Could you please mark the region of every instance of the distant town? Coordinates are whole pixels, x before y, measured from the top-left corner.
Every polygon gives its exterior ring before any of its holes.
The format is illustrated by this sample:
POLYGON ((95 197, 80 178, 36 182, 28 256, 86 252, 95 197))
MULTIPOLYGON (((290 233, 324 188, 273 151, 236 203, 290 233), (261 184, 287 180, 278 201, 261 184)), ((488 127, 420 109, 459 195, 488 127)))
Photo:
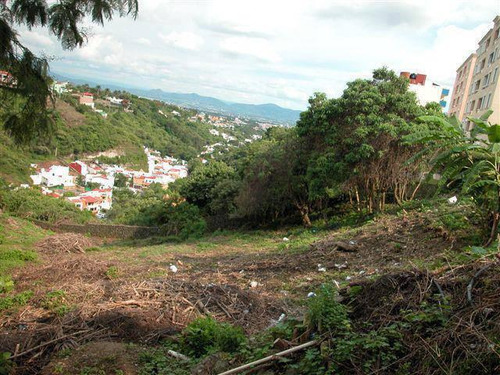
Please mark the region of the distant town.
POLYGON ((43 194, 58 198, 67 200, 81 210, 88 210, 100 218, 104 218, 107 210, 111 209, 113 197, 113 187, 126 188, 137 193, 155 183, 165 188, 177 179, 187 177, 188 173, 187 163, 183 160, 179 160, 169 156, 161 156, 160 152, 143 147, 147 157, 148 165, 148 171, 134 171, 118 165, 111 165, 100 163, 97 159, 91 162, 76 160, 66 165, 57 164, 43 165, 32 164, 35 173, 31 175, 32 184, 41 187, 43 194))

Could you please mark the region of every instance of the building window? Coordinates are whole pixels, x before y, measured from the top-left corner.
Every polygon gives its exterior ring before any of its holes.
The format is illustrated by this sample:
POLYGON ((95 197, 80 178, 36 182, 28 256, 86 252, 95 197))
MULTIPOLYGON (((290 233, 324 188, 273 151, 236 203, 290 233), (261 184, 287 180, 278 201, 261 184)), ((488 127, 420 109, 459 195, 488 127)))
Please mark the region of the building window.
POLYGON ((490 54, 488 58, 488 65, 491 65, 494 60, 494 52, 490 53, 490 54))
POLYGON ((495 83, 497 78, 498 71, 498 67, 496 68, 495 69, 493 76, 493 83, 495 83))
POLYGON ((486 75, 483 79, 483 88, 487 86, 488 86, 490 79, 491 75, 491 71, 490 73, 486 75))
POLYGON ((478 101, 477 110, 478 110, 482 109, 483 99, 483 97, 479 98, 478 101))
POLYGON ((482 80, 477 80, 475 83, 474 88, 474 92, 477 92, 479 90, 480 86, 480 81, 482 80))
POLYGON ((472 112, 474 110, 475 106, 475 100, 473 100, 471 104, 470 112, 472 112))
POLYGON ((490 108, 491 100, 492 93, 491 95, 491 92, 488 96, 488 98, 485 105, 485 108, 490 108))

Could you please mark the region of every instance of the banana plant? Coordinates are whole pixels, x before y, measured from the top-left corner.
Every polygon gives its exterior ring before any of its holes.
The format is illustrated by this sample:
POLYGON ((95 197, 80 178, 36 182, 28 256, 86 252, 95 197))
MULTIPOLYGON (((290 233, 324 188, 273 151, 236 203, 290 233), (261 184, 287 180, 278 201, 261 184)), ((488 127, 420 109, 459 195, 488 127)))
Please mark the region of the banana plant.
POLYGON ((431 172, 439 172, 441 176, 439 188, 446 186, 455 185, 461 186, 462 194, 471 195, 478 204, 487 211, 487 219, 490 226, 489 235, 485 242, 484 246, 489 246, 497 238, 500 219, 500 124, 491 124, 487 121, 492 112, 490 109, 479 118, 467 118, 474 124, 474 128, 469 132, 465 131, 455 117, 447 119, 435 116, 424 116, 419 118, 423 125, 421 131, 409 135, 406 139, 407 143, 424 145, 423 149, 408 162, 412 162, 427 155, 431 168, 431 172))

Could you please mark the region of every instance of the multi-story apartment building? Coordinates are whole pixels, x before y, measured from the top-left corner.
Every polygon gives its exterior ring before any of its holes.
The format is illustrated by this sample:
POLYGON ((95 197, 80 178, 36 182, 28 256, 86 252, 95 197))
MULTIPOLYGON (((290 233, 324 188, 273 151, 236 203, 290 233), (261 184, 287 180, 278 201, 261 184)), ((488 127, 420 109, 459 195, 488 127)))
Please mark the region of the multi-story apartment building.
POLYGON ((467 117, 479 117, 489 109, 493 110, 493 114, 489 117, 490 122, 496 124, 500 123, 500 15, 493 20, 494 25, 479 42, 479 46, 476 52, 475 64, 471 64, 473 60, 470 56, 462 65, 472 71, 471 81, 467 84, 462 75, 459 79, 460 71, 460 67, 454 87, 459 89, 453 95, 451 113, 456 115, 463 124, 466 130, 471 130, 471 124, 467 117), (462 103, 465 102, 465 110, 462 112, 456 110, 459 97, 462 103), (457 99, 454 108, 453 106, 453 99, 457 99), (465 82, 462 88, 460 88, 461 82, 465 82))
POLYGON ((474 71, 477 55, 473 52, 465 61, 462 65, 458 68, 449 109, 448 112, 450 116, 455 116, 461 120, 464 118, 464 114, 467 102, 468 95, 474 71))

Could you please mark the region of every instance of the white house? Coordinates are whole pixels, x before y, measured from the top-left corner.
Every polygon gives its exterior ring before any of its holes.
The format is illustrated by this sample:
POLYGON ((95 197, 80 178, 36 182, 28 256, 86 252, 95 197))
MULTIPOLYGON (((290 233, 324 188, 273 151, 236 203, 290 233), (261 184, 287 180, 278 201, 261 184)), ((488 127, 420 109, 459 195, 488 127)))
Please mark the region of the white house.
POLYGON ((75 177, 69 174, 69 167, 54 165, 47 170, 43 169, 38 175, 34 175, 30 176, 32 180, 34 185, 43 185, 47 187, 62 186, 68 187, 75 186, 75 177))
POLYGON ((53 83, 52 88, 53 92, 54 92, 60 95, 69 91, 68 90, 66 87, 69 83, 70 82, 61 82, 57 81, 53 83))
POLYGON ((108 176, 100 174, 87 174, 85 177, 85 182, 88 183, 95 183, 99 184, 100 188, 100 189, 104 189, 113 188, 114 184, 114 177, 112 176, 108 176))
POLYGON ((106 97, 106 98, 111 104, 118 105, 122 105, 123 99, 121 99, 114 97, 106 97))

